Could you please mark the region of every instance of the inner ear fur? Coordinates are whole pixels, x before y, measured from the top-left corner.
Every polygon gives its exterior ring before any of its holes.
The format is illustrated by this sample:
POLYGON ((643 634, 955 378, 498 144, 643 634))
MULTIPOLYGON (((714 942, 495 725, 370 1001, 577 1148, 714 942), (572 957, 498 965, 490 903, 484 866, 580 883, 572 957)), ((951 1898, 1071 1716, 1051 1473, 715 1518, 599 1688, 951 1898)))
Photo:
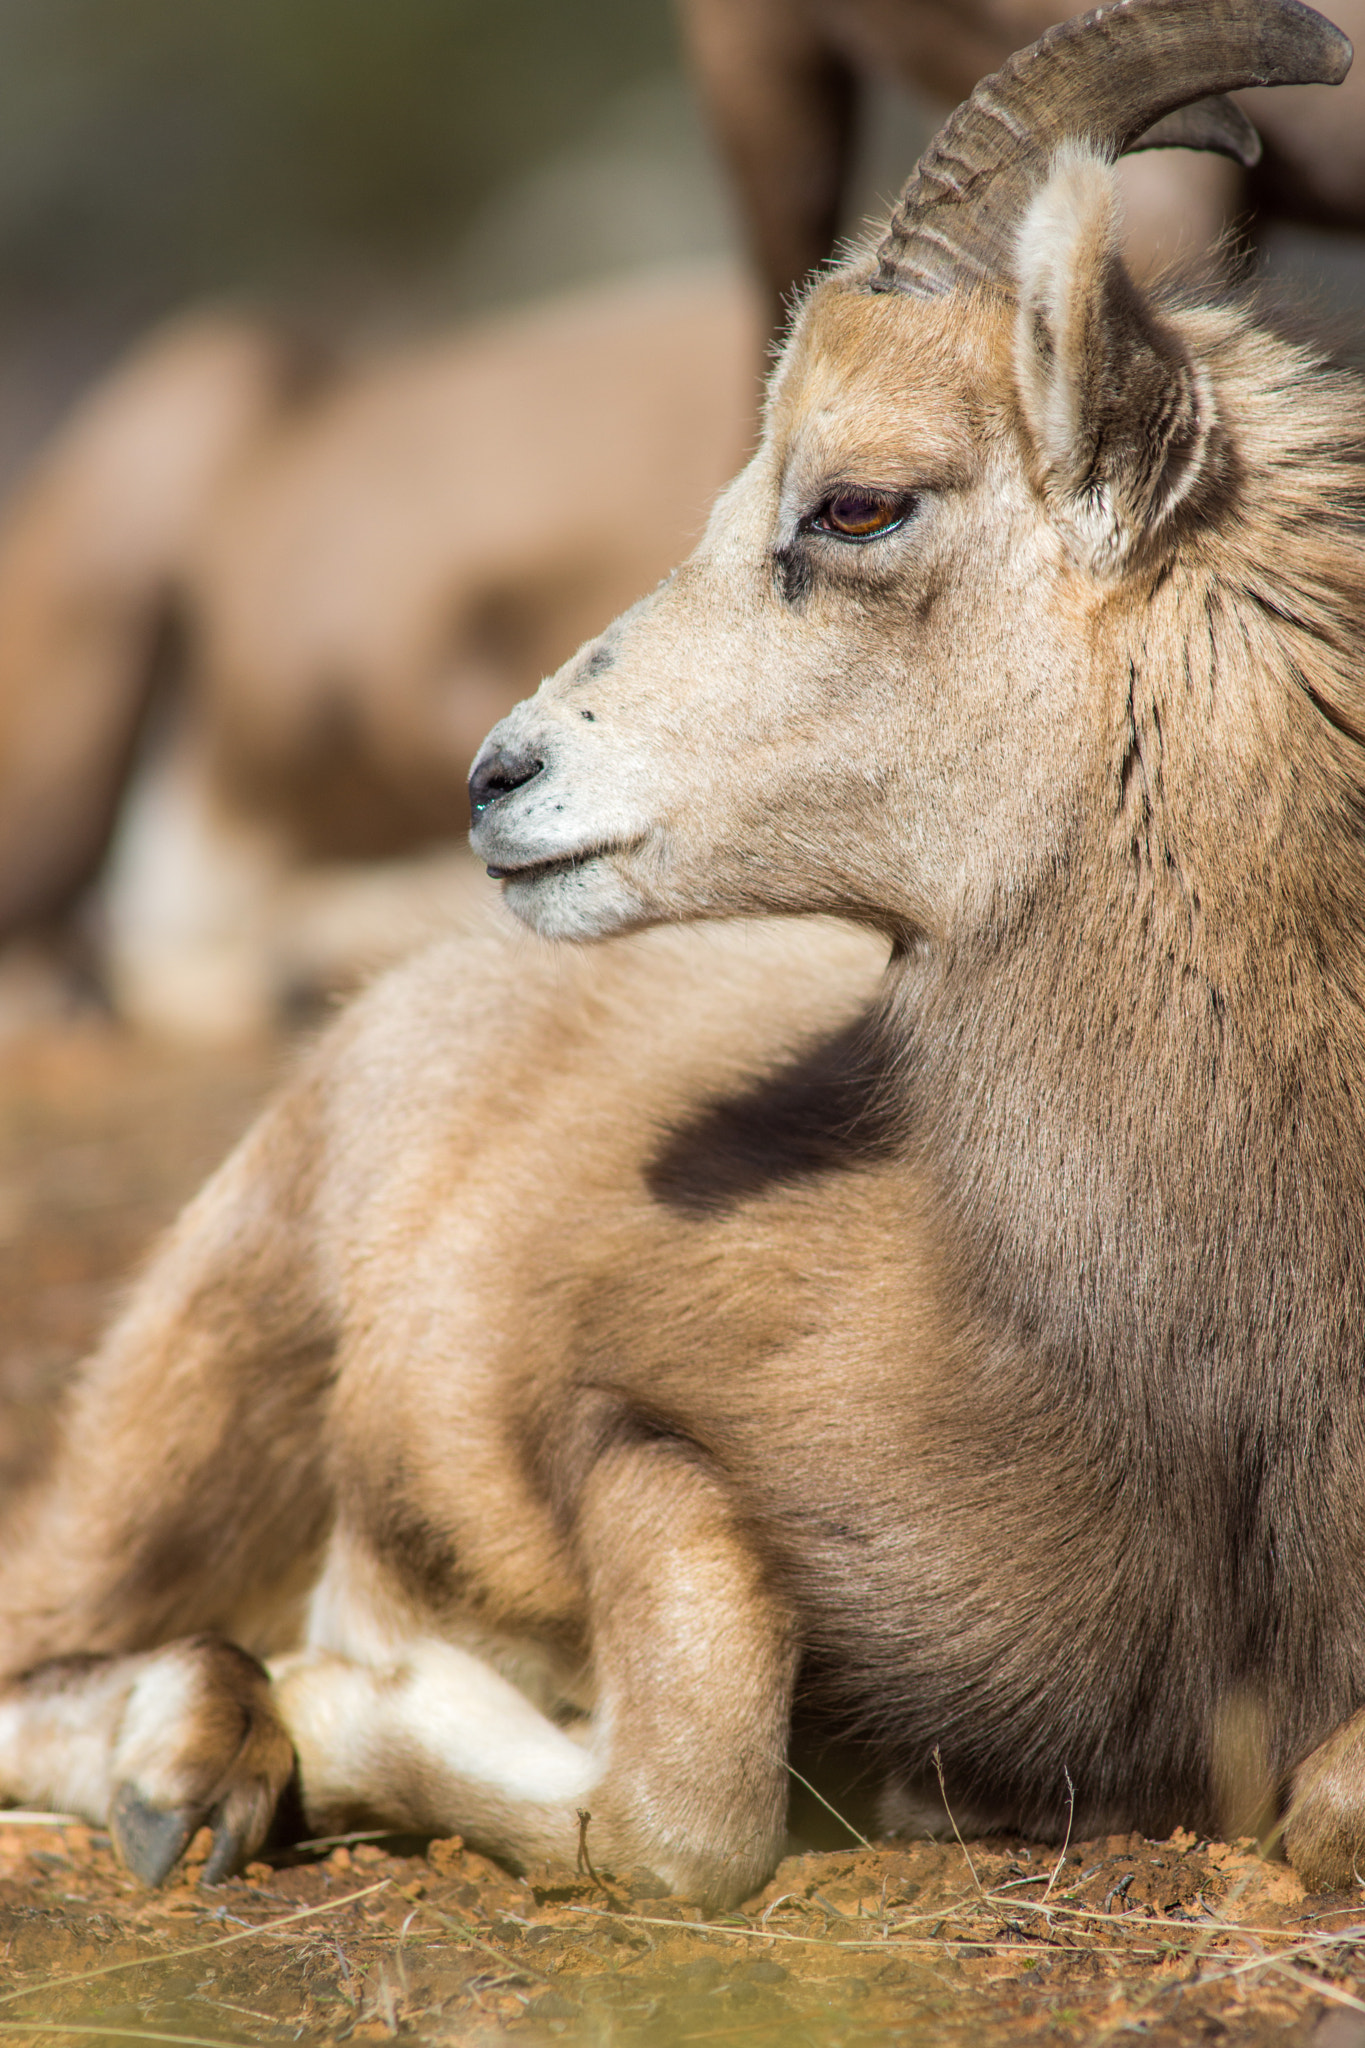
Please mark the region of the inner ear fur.
POLYGON ((1188 495, 1208 462, 1215 415, 1209 383, 1173 329, 1160 317, 1128 274, 1118 250, 1116 183, 1111 165, 1087 149, 1062 151, 1024 218, 1018 244, 1015 356, 1018 393, 1043 492, 1084 558, 1098 571, 1119 569, 1188 495))

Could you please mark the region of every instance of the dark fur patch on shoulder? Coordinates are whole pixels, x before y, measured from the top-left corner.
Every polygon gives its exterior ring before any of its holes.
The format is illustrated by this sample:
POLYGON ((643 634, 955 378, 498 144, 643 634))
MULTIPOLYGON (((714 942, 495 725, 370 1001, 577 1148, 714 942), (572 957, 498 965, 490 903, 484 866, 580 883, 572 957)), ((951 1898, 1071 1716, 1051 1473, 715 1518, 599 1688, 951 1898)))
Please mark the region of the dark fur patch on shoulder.
POLYGON ((467 1592, 467 1580, 449 1531, 424 1510, 421 1488, 401 1453, 376 1458, 373 1468, 358 1476, 359 1519, 365 1535, 381 1563, 417 1604, 440 1610, 458 1601, 467 1592))
POLYGON ((654 1200, 680 1214, 700 1217, 723 1213, 774 1188, 889 1157, 901 1128, 884 1039, 876 1017, 868 1016, 812 1047, 736 1095, 709 1102, 684 1123, 668 1131, 645 1170, 646 1184, 654 1200))

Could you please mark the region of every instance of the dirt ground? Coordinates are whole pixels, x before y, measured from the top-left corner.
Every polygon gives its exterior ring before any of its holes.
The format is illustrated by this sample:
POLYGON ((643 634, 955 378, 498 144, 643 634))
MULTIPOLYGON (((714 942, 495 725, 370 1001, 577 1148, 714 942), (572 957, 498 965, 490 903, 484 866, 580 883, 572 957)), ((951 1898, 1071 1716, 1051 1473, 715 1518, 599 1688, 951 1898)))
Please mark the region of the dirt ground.
MULTIPOLYGON (((0 2035, 36 2043, 97 2037, 227 2048, 227 2044, 406 2039, 456 2044, 565 2043, 574 2048, 705 2042, 745 2048, 1018 2043, 1304 2043, 1320 2048, 1365 2048, 1365 1899, 1305 1897, 1289 1871, 1239 1848, 1178 1835, 1162 1843, 1122 1837, 1052 1849, 1016 1841, 920 1842, 792 1855, 743 1912, 708 1918, 635 1875, 544 1868, 517 1879, 455 1841, 349 1840, 281 1851, 212 1891, 195 1882, 207 1835, 166 1890, 149 1895, 122 1872, 99 1830, 0 1818, 0 2035)), ((39 1466, 51 1437, 54 1399, 153 1235, 246 1122, 280 1070, 285 1053, 167 1054, 90 1023, 0 1050, 0 1476, 11 1496, 39 1466)))

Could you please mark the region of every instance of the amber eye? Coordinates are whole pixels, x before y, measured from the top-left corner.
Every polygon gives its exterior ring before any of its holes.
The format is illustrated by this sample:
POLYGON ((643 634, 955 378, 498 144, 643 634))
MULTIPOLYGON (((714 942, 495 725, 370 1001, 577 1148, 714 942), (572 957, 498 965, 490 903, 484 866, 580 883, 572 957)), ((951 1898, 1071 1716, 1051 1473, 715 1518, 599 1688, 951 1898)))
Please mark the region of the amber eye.
POLYGON ((838 492, 824 502, 812 521, 816 529, 854 540, 873 539, 891 531, 904 522, 913 501, 905 494, 849 488, 838 492))

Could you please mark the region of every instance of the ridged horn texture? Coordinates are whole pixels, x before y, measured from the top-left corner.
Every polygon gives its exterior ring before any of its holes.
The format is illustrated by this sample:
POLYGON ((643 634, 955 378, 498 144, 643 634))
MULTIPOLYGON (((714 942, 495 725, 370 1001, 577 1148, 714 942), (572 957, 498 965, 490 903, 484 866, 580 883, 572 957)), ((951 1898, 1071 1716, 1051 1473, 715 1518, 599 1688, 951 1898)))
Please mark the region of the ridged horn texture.
MULTIPOLYGON (((1341 82, 1352 61, 1351 43, 1336 27, 1300 0, 1117 0, 1114 4, 1057 25, 979 84, 939 131, 907 183, 880 248, 872 289, 936 297, 964 284, 991 283, 1009 292, 1012 243, 1024 209, 1062 143, 1082 140, 1115 158, 1144 138, 1155 124, 1207 97, 1251 86, 1341 82)), ((1198 138, 1201 123, 1184 130, 1198 138)))

